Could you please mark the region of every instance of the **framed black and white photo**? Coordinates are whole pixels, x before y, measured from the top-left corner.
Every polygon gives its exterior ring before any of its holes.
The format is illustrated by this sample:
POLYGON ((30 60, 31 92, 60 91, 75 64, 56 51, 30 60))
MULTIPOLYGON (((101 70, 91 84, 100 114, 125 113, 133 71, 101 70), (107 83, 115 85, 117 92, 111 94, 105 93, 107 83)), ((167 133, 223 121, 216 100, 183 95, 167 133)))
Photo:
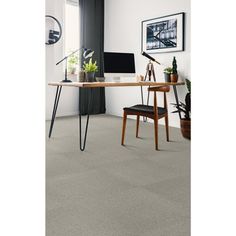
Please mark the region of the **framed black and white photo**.
POLYGON ((184 51, 184 13, 178 13, 176 14, 170 15, 142 21, 142 41, 141 50, 147 53, 160 53, 165 52, 184 51))

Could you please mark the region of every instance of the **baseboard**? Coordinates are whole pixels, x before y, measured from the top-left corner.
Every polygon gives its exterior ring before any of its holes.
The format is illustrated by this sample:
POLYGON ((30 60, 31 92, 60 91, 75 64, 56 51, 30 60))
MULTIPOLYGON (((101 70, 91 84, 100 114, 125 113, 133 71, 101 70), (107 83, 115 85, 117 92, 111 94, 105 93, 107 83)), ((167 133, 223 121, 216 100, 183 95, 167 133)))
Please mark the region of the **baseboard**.
MULTIPOLYGON (((65 112, 61 113, 63 112, 60 113, 59 111, 56 115, 56 117, 64 117, 71 116, 75 116, 79 114, 78 111, 77 109, 77 111, 73 111, 65 112)), ((47 115, 46 120, 47 121, 51 120, 51 114, 49 118, 47 115)))
MULTIPOLYGON (((73 111, 75 112, 68 112, 58 113, 56 117, 64 117, 75 116, 79 115, 78 111, 73 111)), ((111 114, 107 113, 105 113, 105 114, 116 117, 122 118, 122 116, 118 115, 111 114)), ((169 122, 169 127, 178 128, 180 128, 180 126, 174 125, 170 123, 169 122)), ((131 116, 127 118, 130 119, 134 120, 136 119, 133 115, 133 117, 131 116)), ((147 122, 152 123, 153 123, 153 120, 149 119, 148 118, 147 122)), ((51 120, 51 116, 50 118, 46 117, 46 121, 47 121, 51 120)), ((158 124, 163 125, 164 125, 164 120, 163 123, 160 119, 161 122, 158 124)))
MULTIPOLYGON (((180 122, 176 124, 172 124, 169 119, 169 127, 178 128, 180 129, 180 122)), ((111 114, 107 113, 105 114, 117 117, 122 118, 122 116, 117 114, 111 114)), ((159 120, 159 125, 165 125, 164 122, 164 120, 162 119, 159 120)), ((136 117, 134 116, 129 116, 128 119, 135 120, 136 120, 136 117)), ((147 122, 149 123, 153 123, 153 120, 152 119, 148 119, 147 122)), ((142 121, 141 118, 140 121, 142 121)))

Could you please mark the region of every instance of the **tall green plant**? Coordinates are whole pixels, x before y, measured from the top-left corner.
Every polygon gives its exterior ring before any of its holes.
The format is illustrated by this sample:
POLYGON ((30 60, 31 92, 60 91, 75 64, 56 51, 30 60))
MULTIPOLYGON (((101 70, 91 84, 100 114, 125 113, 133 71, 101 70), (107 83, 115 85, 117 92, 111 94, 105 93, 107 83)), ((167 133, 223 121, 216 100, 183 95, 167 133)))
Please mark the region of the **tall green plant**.
POLYGON ((191 81, 188 79, 186 79, 186 85, 189 93, 191 94, 191 81))
POLYGON ((191 111, 191 81, 187 79, 186 80, 186 84, 188 91, 188 92, 185 97, 185 104, 181 102, 180 103, 179 105, 175 104, 172 103, 177 110, 172 113, 176 113, 180 111, 180 112, 184 113, 185 118, 186 120, 190 120, 192 118, 190 117, 191 111))
POLYGON ((172 72, 173 74, 177 74, 177 64, 175 56, 173 57, 172 66, 172 72))
POLYGON ((191 111, 191 81, 187 79, 186 80, 186 84, 188 91, 188 92, 185 97, 185 100, 186 108, 190 113, 191 111))

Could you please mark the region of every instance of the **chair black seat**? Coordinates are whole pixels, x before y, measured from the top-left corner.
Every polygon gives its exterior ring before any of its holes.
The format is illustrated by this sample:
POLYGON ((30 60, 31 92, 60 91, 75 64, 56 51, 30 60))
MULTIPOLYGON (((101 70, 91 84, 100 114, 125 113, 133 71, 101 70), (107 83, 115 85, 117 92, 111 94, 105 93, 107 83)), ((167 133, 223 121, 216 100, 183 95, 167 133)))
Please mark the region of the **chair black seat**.
MULTIPOLYGON (((154 114, 154 110, 153 106, 139 104, 129 107, 125 107, 124 110, 130 112, 128 111, 133 112, 142 112, 152 114, 154 114)), ((157 107, 158 109, 158 115, 162 115, 166 113, 166 109, 161 107, 157 107)))

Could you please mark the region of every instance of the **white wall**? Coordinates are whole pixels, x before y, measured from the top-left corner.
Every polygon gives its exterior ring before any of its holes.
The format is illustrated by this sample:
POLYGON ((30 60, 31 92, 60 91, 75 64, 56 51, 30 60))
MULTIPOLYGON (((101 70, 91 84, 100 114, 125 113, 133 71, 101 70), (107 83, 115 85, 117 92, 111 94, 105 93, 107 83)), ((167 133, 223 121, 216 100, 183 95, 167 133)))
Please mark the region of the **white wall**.
MULTIPOLYGON (((63 32, 61 39, 57 43, 53 45, 45 45, 46 55, 46 119, 51 119, 51 115, 53 107, 54 99, 55 97, 56 87, 48 86, 48 82, 53 81, 61 81, 64 77, 64 65, 63 63, 56 66, 57 62, 64 57, 64 31, 65 33, 64 22, 65 0, 46 0, 46 14, 51 15, 57 18, 60 22, 62 24, 63 32)), ((78 93, 79 95, 78 89, 74 88, 67 88, 63 87, 61 94, 59 105, 58 104, 57 116, 62 116, 78 114, 78 98, 79 100, 78 93)), ((75 80, 76 78, 72 79, 75 80)))
MULTIPOLYGON (((162 63, 166 64, 171 66, 173 56, 176 56, 180 79, 188 77, 191 81, 190 74, 190 0, 105 0, 105 37, 104 51, 124 52, 132 52, 135 54, 136 66, 136 73, 144 75, 148 60, 140 54, 141 50, 141 21, 149 19, 163 16, 181 12, 185 12, 185 33, 185 52, 179 52, 156 54, 152 54, 152 56, 162 63)), ((106 89, 106 99, 107 113, 113 115, 122 116, 123 107, 135 104, 141 102, 140 95, 140 88, 129 88, 110 88, 106 89)), ((163 67, 155 65, 155 70, 157 81, 164 81, 163 74, 163 67)), ((177 114, 170 113, 170 126, 179 127, 179 119, 177 114)), ((184 101, 186 90, 185 86, 179 86, 178 91, 180 100, 184 101)), ((169 102, 175 102, 174 98, 173 89, 169 94, 169 102)), ((174 109, 169 105, 169 111, 174 109)), ((161 103, 162 98, 160 98, 161 103)))

